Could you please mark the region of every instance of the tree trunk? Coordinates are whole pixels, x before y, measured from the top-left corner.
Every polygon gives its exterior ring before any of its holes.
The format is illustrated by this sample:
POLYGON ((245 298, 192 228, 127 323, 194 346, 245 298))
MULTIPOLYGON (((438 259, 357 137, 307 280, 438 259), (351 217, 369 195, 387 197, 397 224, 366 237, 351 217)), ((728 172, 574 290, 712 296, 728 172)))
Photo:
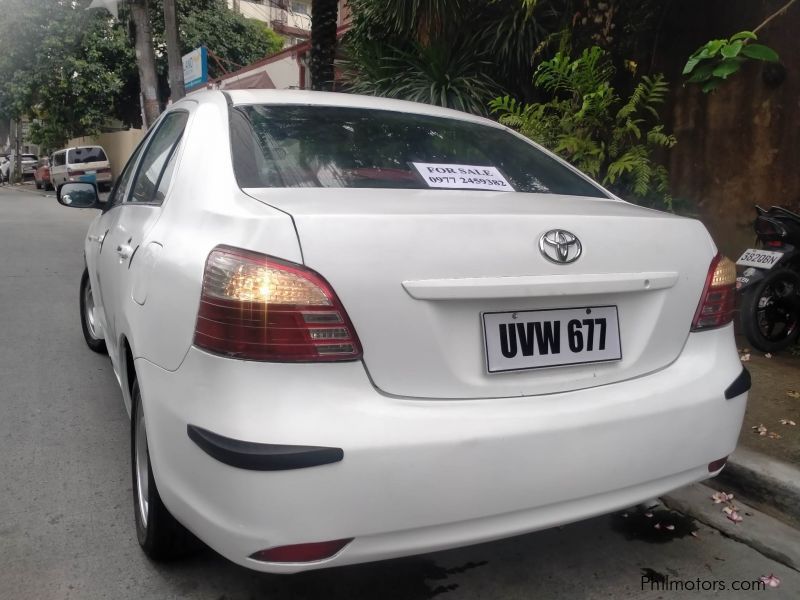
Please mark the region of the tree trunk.
POLYGON ((165 37, 167 46, 169 73, 169 82, 172 103, 178 101, 185 95, 182 60, 181 56, 175 4, 175 0, 164 0, 165 37))
POLYGON ((135 31, 135 50, 140 80, 140 85, 145 123, 145 127, 150 127, 159 116, 160 111, 152 34, 148 12, 148 0, 131 0, 130 4, 131 14, 135 31))
POLYGON ((324 90, 329 91, 333 90, 334 78, 334 61, 337 41, 336 36, 338 13, 338 0, 312 0, 312 14, 311 45, 309 65, 312 90, 324 90))

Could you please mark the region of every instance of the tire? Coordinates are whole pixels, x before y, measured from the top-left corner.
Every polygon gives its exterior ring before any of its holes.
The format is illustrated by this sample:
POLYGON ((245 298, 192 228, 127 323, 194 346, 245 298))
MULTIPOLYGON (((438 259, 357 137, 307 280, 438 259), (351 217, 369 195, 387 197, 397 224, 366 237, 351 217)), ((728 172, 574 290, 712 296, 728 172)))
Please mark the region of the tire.
POLYGON ((104 339, 98 332, 98 327, 95 313, 96 309, 89 275, 86 267, 81 278, 80 291, 80 312, 83 335, 87 345, 92 351, 103 354, 107 353, 106 343, 104 339))
POLYGON ((745 335, 752 346, 764 352, 777 352, 785 349, 796 343, 800 334, 800 275, 791 269, 783 268, 771 272, 751 289, 743 294, 740 306, 740 324, 745 335))
POLYGON ((150 460, 142 401, 138 381, 134 380, 131 394, 132 398, 131 415, 131 462, 133 501, 137 538, 145 554, 154 561, 169 561, 186 556, 196 551, 200 546, 199 541, 175 519, 163 504, 154 479, 150 460))

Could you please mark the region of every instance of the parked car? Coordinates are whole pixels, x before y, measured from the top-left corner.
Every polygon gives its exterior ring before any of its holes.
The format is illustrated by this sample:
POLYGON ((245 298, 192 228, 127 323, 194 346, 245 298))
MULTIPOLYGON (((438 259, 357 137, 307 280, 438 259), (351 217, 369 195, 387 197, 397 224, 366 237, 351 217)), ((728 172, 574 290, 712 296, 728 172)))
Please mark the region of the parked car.
MULTIPOLYGON (((38 155, 27 153, 20 153, 20 166, 22 178, 24 179, 29 177, 32 178, 35 170, 38 159, 38 155)), ((11 153, 8 157, 9 164, 8 167, 7 179, 10 179, 14 168, 15 158, 15 154, 11 153)))
POLYGON ((111 165, 104 150, 101 146, 83 146, 63 149, 53 153, 50 169, 50 175, 53 186, 57 187, 66 182, 84 181, 93 182, 102 190, 107 190, 111 188, 113 181, 111 165))
POLYGON ((628 507, 718 473, 737 444, 750 382, 737 354, 733 333, 735 267, 717 249, 701 222, 628 204, 536 144, 487 119, 423 104, 318 92, 236 90, 200 92, 171 106, 143 139, 103 206, 92 183, 65 183, 58 202, 76 208, 102 207, 87 233, 79 304, 84 337, 92 351, 108 351, 130 416, 134 516, 139 542, 149 557, 170 558, 193 534, 230 560, 255 570, 286 573, 427 552, 520 534, 628 507))
POLYGON ((50 176, 50 161, 49 157, 39 158, 37 162, 36 168, 34 171, 34 181, 37 189, 41 189, 43 188, 47 190, 52 189, 52 186, 50 176))

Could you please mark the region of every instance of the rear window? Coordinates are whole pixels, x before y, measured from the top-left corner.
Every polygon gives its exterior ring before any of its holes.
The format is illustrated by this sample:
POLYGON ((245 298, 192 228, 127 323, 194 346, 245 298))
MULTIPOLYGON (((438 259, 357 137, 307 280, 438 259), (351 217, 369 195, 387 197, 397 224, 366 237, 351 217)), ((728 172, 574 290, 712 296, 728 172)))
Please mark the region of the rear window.
MULTIPOLYGON (((421 175, 421 165, 451 165, 475 167, 477 172, 497 172, 515 191, 599 197, 608 197, 602 190, 528 143, 501 129, 460 120, 397 112, 340 107, 280 105, 252 105, 233 108, 231 114, 231 138, 234 169, 240 187, 303 187, 424 189, 438 186, 421 175)), ((471 178, 453 177, 454 181, 444 186, 455 188, 470 187, 471 178)))
POLYGON ((26 161, 37 161, 38 159, 37 155, 31 154, 21 154, 21 160, 26 161))
POLYGON ((102 148, 98 147, 87 147, 83 148, 76 148, 68 151, 68 158, 67 162, 71 164, 76 164, 96 162, 107 161, 107 158, 102 148))

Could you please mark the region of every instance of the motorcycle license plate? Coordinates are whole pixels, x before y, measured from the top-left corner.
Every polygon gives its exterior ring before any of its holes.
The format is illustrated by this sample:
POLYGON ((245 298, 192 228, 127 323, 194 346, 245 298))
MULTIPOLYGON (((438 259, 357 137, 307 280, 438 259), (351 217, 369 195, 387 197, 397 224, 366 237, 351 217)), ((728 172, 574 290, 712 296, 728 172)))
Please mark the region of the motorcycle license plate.
POLYGON ((737 265, 749 267, 753 267, 765 269, 771 269, 780 259, 783 255, 782 252, 762 250, 758 249, 747 249, 736 262, 737 265))

